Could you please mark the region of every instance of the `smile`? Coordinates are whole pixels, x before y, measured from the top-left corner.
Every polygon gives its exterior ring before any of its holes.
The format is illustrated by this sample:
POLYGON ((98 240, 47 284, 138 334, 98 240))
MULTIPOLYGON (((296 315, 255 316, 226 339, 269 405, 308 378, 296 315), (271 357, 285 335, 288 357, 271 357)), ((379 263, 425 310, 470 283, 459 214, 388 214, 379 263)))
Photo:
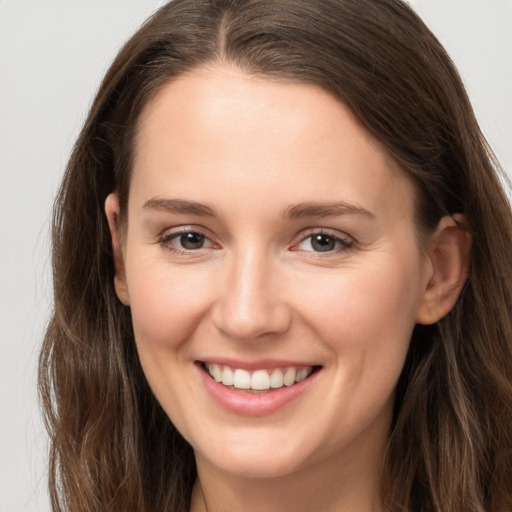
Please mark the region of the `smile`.
POLYGON ((301 367, 293 367, 266 369, 259 369, 252 372, 244 369, 237 368, 233 368, 227 365, 213 364, 205 363, 204 367, 215 381, 229 387, 234 387, 235 389, 246 390, 263 391, 271 389, 279 389, 285 386, 289 387, 304 380, 311 375, 314 369, 313 366, 301 367))
POLYGON ((297 399, 306 392, 317 379, 322 370, 323 366, 283 364, 278 367, 274 361, 268 364, 262 361, 260 367, 245 363, 242 369, 234 361, 230 363, 219 361, 214 362, 196 361, 196 367, 200 370, 199 375, 211 397, 221 406, 231 412, 243 415, 254 415, 259 416, 274 413, 287 404, 297 399))

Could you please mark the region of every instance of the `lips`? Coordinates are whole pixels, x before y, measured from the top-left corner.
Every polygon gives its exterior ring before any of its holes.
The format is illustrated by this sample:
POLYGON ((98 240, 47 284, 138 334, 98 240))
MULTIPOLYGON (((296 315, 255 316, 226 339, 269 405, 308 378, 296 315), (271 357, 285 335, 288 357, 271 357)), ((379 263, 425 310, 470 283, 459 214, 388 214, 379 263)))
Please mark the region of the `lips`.
POLYGON ((270 360, 248 363, 243 363, 233 360, 210 360, 209 362, 197 361, 195 365, 200 379, 209 395, 221 408, 237 415, 262 416, 275 413, 289 404, 298 402, 301 396, 305 395, 318 379, 322 372, 322 366, 307 366, 270 360))
POLYGON ((229 387, 241 390, 266 391, 266 390, 283 388, 284 386, 289 387, 306 379, 312 374, 314 366, 291 366, 279 368, 272 368, 268 369, 264 368, 251 371, 241 368, 237 368, 227 365, 213 363, 205 363, 204 367, 215 381, 229 387))

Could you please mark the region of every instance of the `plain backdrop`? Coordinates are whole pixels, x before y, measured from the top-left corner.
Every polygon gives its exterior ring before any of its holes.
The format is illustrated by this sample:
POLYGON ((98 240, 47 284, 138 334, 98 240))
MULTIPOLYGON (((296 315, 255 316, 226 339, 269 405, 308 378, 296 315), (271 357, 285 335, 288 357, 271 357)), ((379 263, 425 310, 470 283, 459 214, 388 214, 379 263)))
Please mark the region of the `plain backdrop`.
MULTIPOLYGON (((51 283, 49 257, 49 220, 52 202, 69 153, 103 73, 121 45, 144 19, 165 2, 154 0, 0 0, 0 512, 47 512, 49 507, 46 491, 46 457, 47 441, 38 408, 35 383, 38 350, 51 306, 51 283)), ((507 171, 512 174, 512 0, 411 0, 412 4, 445 45, 459 68, 470 94, 483 129, 507 171)))

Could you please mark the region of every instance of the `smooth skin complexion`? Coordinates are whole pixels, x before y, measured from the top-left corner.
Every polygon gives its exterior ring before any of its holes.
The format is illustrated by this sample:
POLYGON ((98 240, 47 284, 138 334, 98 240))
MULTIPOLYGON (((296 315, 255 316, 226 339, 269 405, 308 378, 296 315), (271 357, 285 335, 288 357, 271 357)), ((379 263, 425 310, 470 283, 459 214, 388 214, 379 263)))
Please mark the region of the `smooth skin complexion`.
POLYGON ((190 510, 216 512, 243 510, 247 512, 378 511, 379 470, 389 433, 395 390, 415 323, 434 323, 454 306, 467 271, 470 238, 452 218, 443 218, 434 233, 422 245, 414 221, 415 186, 342 103, 320 88, 253 77, 220 63, 191 72, 164 86, 146 108, 140 120, 126 219, 121 219, 117 196, 112 193, 105 203, 112 235, 116 268, 116 290, 120 300, 131 308, 138 352, 151 389, 174 424, 195 450, 198 474, 190 510), (281 383, 287 372, 301 382, 288 386, 281 383), (260 389, 235 389, 230 380, 230 371, 238 375, 236 385, 260 389))

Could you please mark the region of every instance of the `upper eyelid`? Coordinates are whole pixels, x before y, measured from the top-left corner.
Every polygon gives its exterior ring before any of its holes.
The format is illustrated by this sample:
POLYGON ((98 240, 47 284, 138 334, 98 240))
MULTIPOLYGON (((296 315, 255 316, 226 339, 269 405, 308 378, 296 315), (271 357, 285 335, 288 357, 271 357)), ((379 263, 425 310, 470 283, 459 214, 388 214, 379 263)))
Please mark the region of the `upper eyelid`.
POLYGON ((156 240, 156 243, 163 247, 165 247, 170 244, 173 239, 187 233, 195 233, 204 236, 209 242, 209 246, 196 249, 188 249, 177 247, 173 250, 180 252, 189 253, 196 253, 202 250, 209 250, 220 244, 214 240, 212 236, 208 235, 208 230, 199 226, 191 225, 184 225, 171 228, 167 228, 161 231, 156 240))
POLYGON ((304 240, 309 237, 316 234, 321 234, 334 237, 335 238, 343 240, 349 240, 355 242, 355 238, 347 233, 336 229, 328 228, 316 228, 307 228, 300 231, 296 236, 293 243, 297 243, 304 240))
POLYGON ((204 227, 199 225, 180 225, 182 226, 167 227, 161 230, 158 234, 158 238, 166 236, 170 237, 185 233, 197 233, 205 236, 210 239, 212 238, 211 231, 204 227))
MULTIPOLYGON (((209 229, 199 225, 190 224, 172 227, 168 227, 164 229, 157 235, 157 239, 160 244, 163 239, 170 239, 181 234, 188 233, 197 233, 206 237, 211 243, 220 245, 218 237, 214 236, 209 229)), ((290 245, 293 246, 303 241, 309 237, 316 234, 322 234, 336 238, 345 241, 349 241, 352 243, 356 243, 355 238, 347 233, 334 228, 318 227, 307 227, 309 228, 302 229, 294 236, 290 245)))
POLYGON ((324 228, 309 228, 298 233, 293 243, 289 246, 288 250, 294 252, 300 252, 309 257, 307 258, 324 259, 331 257, 339 256, 353 250, 357 247, 357 241, 351 236, 345 232, 340 230, 324 228), (322 234, 333 238, 339 241, 342 246, 335 249, 323 252, 302 249, 298 246, 311 237, 318 234, 322 234))

